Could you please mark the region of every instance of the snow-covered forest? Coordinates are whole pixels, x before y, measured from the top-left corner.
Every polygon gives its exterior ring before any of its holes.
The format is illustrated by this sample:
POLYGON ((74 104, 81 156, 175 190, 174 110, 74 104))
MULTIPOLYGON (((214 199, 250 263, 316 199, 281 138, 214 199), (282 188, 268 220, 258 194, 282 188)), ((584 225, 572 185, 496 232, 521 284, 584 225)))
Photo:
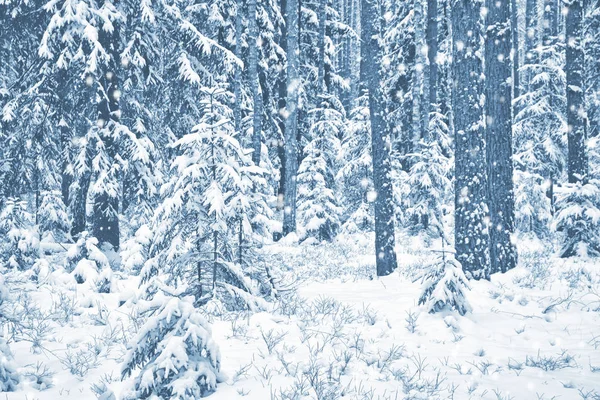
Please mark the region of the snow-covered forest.
POLYGON ((164 399, 336 400, 467 399, 509 400, 600 399, 600 0, 0 0, 0 398, 8 400, 100 399, 105 400, 164 399))

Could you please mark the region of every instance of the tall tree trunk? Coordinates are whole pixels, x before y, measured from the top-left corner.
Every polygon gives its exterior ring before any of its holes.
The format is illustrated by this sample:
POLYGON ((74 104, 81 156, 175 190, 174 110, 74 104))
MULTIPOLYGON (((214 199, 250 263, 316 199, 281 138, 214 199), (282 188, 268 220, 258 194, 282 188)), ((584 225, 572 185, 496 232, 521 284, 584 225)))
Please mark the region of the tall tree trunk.
POLYGON ((600 136, 600 0, 597 0, 597 3, 593 6, 590 18, 588 31, 591 37, 588 43, 590 47, 588 61, 587 77, 589 92, 591 96, 588 109, 589 125, 589 137, 595 137, 600 136))
POLYGON ((393 203, 393 194, 390 174, 391 170, 390 156, 391 144, 390 133, 384 116, 385 110, 381 88, 381 65, 382 55, 379 40, 379 33, 375 24, 380 21, 381 16, 377 7, 377 0, 362 0, 361 21, 363 54, 362 65, 368 85, 372 146, 373 179, 376 196, 374 207, 375 211, 375 245, 377 272, 377 276, 385 276, 391 274, 397 267, 397 262, 395 250, 395 221, 393 203))
POLYGON ((587 157, 585 148, 586 134, 586 119, 583 76, 584 72, 583 27, 583 0, 573 0, 567 5, 568 11, 566 18, 566 73, 567 95, 567 119, 569 128, 568 133, 568 179, 570 183, 576 183, 585 179, 588 171, 587 157))
POLYGON ((296 231, 296 198, 297 184, 296 180, 298 165, 298 150, 297 146, 298 122, 298 99, 300 86, 300 82, 298 73, 299 63, 299 31, 298 27, 299 19, 299 8, 298 0, 287 0, 286 8, 287 42, 287 90, 285 120, 285 150, 284 207, 283 234, 286 235, 296 231))
MULTIPOLYGON (((526 0, 525 21, 525 26, 526 30, 525 41, 525 65, 531 65, 536 63, 536 56, 535 49, 537 44, 538 34, 538 0, 526 0)), ((527 92, 531 90, 530 83, 532 76, 531 70, 526 70, 524 78, 527 92)))
POLYGON ((511 241, 511 236, 514 232, 514 203, 512 149, 512 119, 511 115, 512 91, 510 84, 511 72, 511 32, 506 28, 510 26, 510 6, 506 1, 496 6, 497 0, 486 0, 487 12, 485 50, 485 85, 487 121, 486 128, 486 143, 488 186, 488 202, 490 217, 490 267, 491 273, 508 271, 516 266, 517 254, 515 247, 511 241))
POLYGON ((480 18, 481 0, 454 0, 452 9, 453 43, 453 74, 454 78, 453 97, 455 140, 455 241, 457 258, 467 275, 475 279, 489 278, 489 252, 487 196, 487 188, 485 144, 485 127, 482 103, 483 89, 483 61, 481 57, 481 23, 480 18))
POLYGON ((318 41, 319 56, 318 63, 317 92, 321 94, 322 93, 326 93, 327 89, 325 83, 325 45, 326 23, 326 0, 319 0, 318 9, 319 26, 318 41))
MULTIPOLYGON (((287 164, 286 157, 286 133, 286 112, 287 107, 286 103, 287 91, 287 69, 282 67, 278 76, 277 89, 278 95, 277 110, 277 115, 275 119, 278 123, 279 134, 278 141, 278 147, 277 151, 280 162, 280 178, 278 190, 278 197, 277 208, 280 210, 284 209, 285 195, 285 181, 287 174, 285 169, 287 164)), ((287 10, 287 0, 280 0, 279 5, 284 17, 284 22, 281 26, 281 33, 279 39, 279 45, 285 54, 287 54, 287 25, 288 21, 287 10)))
MULTIPOLYGON (((116 125, 119 121, 120 114, 119 101, 120 91, 118 87, 117 68, 119 64, 118 33, 117 25, 113 20, 113 30, 109 32, 103 29, 99 29, 98 38, 99 42, 112 58, 99 80, 99 94, 98 115, 99 135, 103 143, 108 160, 111 164, 109 168, 116 162, 117 150, 116 125)), ((119 195, 115 192, 120 192, 115 171, 107 172, 108 177, 100 178, 106 180, 102 183, 103 189, 94 193, 92 232, 101 244, 108 243, 115 249, 119 248, 120 243, 119 220, 118 216, 119 204, 119 195), (115 186, 112 189, 106 186, 115 186)))
POLYGON ((414 138, 413 136, 414 147, 423 138, 427 137, 427 124, 429 112, 429 104, 428 99, 429 95, 427 90, 428 84, 426 80, 427 55, 423 50, 426 46, 426 27, 423 0, 415 0, 414 11, 415 38, 416 50, 416 63, 413 73, 414 77, 413 84, 413 116, 414 138))
POLYGON ((257 14, 257 0, 248 0, 249 36, 249 75, 250 87, 253 97, 253 150, 252 159, 255 165, 260 165, 262 142, 262 110, 263 106, 258 74, 258 37, 257 14))
POLYGON ((427 34, 426 32, 427 39, 428 53, 429 75, 429 102, 431 106, 437 104, 437 96, 438 82, 437 78, 438 74, 437 56, 438 50, 438 0, 428 0, 427 19, 427 34))
POLYGON ((518 26, 518 15, 517 0, 511 0, 511 23, 512 43, 513 53, 512 51, 513 70, 512 74, 513 88, 513 97, 514 99, 518 98, 521 94, 520 89, 520 57, 519 59, 520 51, 519 41, 518 26))

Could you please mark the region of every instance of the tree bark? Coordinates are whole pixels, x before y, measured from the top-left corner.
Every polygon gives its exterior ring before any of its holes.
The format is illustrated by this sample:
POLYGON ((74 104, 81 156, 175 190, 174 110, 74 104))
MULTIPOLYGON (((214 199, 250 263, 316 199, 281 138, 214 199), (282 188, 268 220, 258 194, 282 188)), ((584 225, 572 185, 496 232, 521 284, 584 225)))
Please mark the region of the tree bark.
POLYGON ((519 57, 520 53, 519 39, 518 28, 518 15, 517 0, 511 0, 511 23, 512 43, 513 53, 512 51, 513 71, 512 75, 513 85, 513 98, 516 99, 521 95, 520 90, 520 74, 519 76, 520 61, 519 57))
MULTIPOLYGON (((110 32, 103 29, 99 30, 98 39, 103 48, 111 55, 111 59, 99 81, 99 90, 98 117, 99 135, 103 143, 108 160, 111 164, 108 168, 112 168, 112 163, 116 162, 117 150, 118 145, 115 130, 120 117, 119 99, 120 93, 118 85, 117 73, 119 63, 118 40, 118 25, 113 21, 114 29, 110 32)), ((115 192, 119 186, 113 173, 107 174, 105 185, 115 185, 115 191, 106 188, 100 192, 94 194, 92 230, 93 235, 97 238, 100 244, 109 243, 115 249, 119 248, 120 243, 119 220, 118 216, 119 208, 119 194, 115 192)))
POLYGON ((287 42, 287 90, 285 120, 285 148, 284 209, 283 234, 286 235, 296 231, 296 197, 297 185, 296 180, 298 165, 298 150, 297 146, 298 120, 298 97, 300 82, 298 74, 299 62, 299 32, 298 28, 299 14, 298 0, 287 0, 286 8, 287 42))
POLYGON ((481 0, 454 0, 452 12, 453 40, 453 71, 454 81, 453 94, 455 142, 455 243, 457 258, 467 275, 475 279, 489 278, 489 252, 486 163, 485 156, 485 127, 483 109, 483 61, 481 57, 481 24, 480 20, 481 0))
POLYGON ((326 93, 327 89, 325 83, 325 45, 326 23, 326 0, 319 0, 318 10, 319 24, 318 42, 319 56, 318 62, 317 93, 326 93))
POLYGON ((490 217, 490 273, 505 272, 517 266, 517 250, 511 241, 511 236, 514 232, 514 204, 512 146, 512 118, 511 114, 512 92, 509 84, 512 72, 510 60, 511 44, 509 3, 504 2, 497 6, 495 0, 485 0, 488 11, 485 46, 486 108, 487 115, 486 134, 486 145, 488 184, 488 202, 490 217))
POLYGON ((363 53, 362 66, 367 82, 368 87, 372 145, 373 179, 376 196, 374 207, 375 211, 375 244, 377 276, 385 276, 391 274, 397 267, 397 262, 395 250, 395 221, 393 203, 393 194, 390 174, 391 168, 390 161, 391 139, 389 130, 384 117, 385 110, 381 88, 381 62, 382 56, 379 41, 379 34, 375 24, 380 21, 381 16, 376 4, 376 0, 362 0, 361 20, 363 53))
POLYGON ((262 94, 260 89, 258 73, 258 45, 257 6, 257 0, 248 0, 248 7, 249 31, 249 75, 250 87, 253 97, 253 135, 252 144, 253 150, 252 159, 255 165, 260 165, 262 142, 262 94))
POLYGON ((433 105, 437 104, 437 95, 438 83, 437 79, 438 73, 438 66, 436 61, 438 50, 438 0, 428 0, 427 18, 428 20, 426 37, 427 35, 429 73, 429 103, 433 105))
POLYGON ((576 183, 585 180, 588 171, 587 156, 585 148, 586 134, 586 118, 583 77, 584 73, 584 53, 582 40, 583 36, 583 8, 582 0, 573 0, 567 5, 568 11, 566 18, 566 72, 567 94, 568 146, 568 179, 570 183, 576 183))

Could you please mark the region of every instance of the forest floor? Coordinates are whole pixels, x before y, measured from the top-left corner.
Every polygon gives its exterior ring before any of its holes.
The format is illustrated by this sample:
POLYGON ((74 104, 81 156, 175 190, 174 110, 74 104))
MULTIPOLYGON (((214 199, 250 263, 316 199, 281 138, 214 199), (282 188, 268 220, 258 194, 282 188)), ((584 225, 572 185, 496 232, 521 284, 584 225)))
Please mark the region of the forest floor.
MULTIPOLYGON (((519 267, 488 282, 472 282, 467 298, 474 310, 463 317, 455 313, 428 314, 417 304, 421 286, 417 279, 423 266, 440 253, 424 249, 421 241, 402 236, 398 240, 398 271, 386 278, 376 279, 371 236, 346 236, 331 244, 316 245, 287 243, 273 244, 262 249, 265 261, 296 278, 295 289, 284 293, 269 313, 228 313, 212 318, 213 336, 221 348, 222 369, 228 378, 210 398, 227 400, 314 399, 324 400, 343 399, 600 399, 600 263, 581 259, 561 260, 539 243, 525 240, 519 241, 519 267)), ((95 294, 65 278, 65 273, 51 267, 59 258, 49 257, 47 273, 39 283, 7 281, 19 293, 21 306, 27 308, 33 333, 10 344, 19 372, 25 377, 18 392, 6 394, 6 399, 95 399, 94 385, 109 384, 118 396, 121 387, 119 367, 129 339, 143 321, 130 301, 137 285, 136 277, 120 276, 117 293, 95 294)))

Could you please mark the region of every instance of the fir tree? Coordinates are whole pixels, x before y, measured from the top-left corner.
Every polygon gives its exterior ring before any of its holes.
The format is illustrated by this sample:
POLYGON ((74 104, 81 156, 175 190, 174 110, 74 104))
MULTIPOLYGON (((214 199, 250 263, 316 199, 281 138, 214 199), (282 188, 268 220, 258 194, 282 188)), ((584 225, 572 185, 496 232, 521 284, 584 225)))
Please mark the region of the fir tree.
POLYGON ((321 107, 314 110, 315 116, 315 121, 309 133, 310 141, 304 150, 305 157, 300 165, 298 173, 298 217, 304 232, 304 238, 313 237, 320 241, 325 240, 330 241, 334 239, 340 226, 339 216, 340 210, 335 192, 335 178, 337 171, 337 159, 340 148, 339 137, 343 136, 344 116, 343 105, 332 96, 323 96, 321 107))
POLYGON ((130 390, 125 393, 124 399, 167 398, 171 399, 188 400, 205 397, 215 391, 218 383, 225 381, 220 372, 221 359, 219 349, 211 336, 211 330, 208 323, 194 306, 192 301, 159 293, 150 301, 142 301, 138 310, 143 315, 147 315, 147 320, 131 343, 122 365, 122 375, 123 379, 136 373, 130 390))

